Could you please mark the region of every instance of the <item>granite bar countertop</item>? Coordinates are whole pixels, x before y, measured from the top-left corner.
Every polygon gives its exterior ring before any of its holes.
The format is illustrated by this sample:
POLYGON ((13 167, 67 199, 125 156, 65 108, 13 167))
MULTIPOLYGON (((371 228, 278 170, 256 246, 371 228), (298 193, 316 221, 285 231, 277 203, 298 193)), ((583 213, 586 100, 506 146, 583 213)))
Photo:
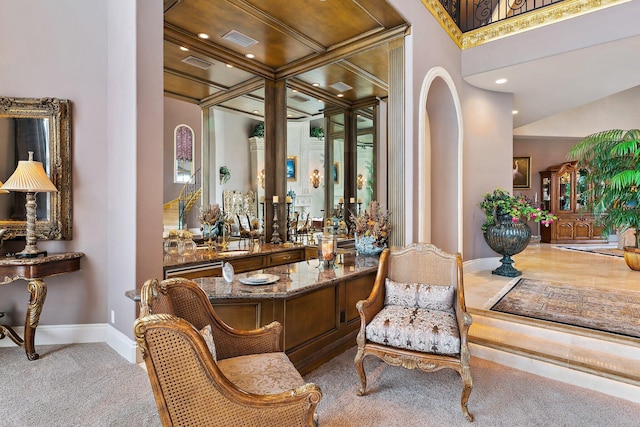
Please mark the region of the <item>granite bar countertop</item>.
MULTIPOLYGON (((320 262, 316 259, 272 267, 239 274, 235 274, 233 282, 228 282, 222 277, 208 277, 191 279, 204 290, 210 300, 231 299, 251 299, 288 298, 305 293, 312 290, 332 285, 338 282, 377 272, 379 256, 365 256, 345 255, 343 262, 332 267, 320 266, 320 262), (274 283, 263 285, 249 285, 241 283, 240 279, 256 274, 269 274, 277 276, 278 280, 274 283)), ((126 296, 135 301, 140 301, 140 290, 132 290, 125 292, 126 296)))

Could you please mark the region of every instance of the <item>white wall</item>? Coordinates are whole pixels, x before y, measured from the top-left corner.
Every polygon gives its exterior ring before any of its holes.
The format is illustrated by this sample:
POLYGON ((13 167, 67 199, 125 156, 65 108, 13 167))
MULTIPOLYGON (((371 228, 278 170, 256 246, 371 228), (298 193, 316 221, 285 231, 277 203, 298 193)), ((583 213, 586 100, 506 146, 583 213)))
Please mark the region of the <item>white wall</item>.
POLYGON ((211 202, 223 205, 223 191, 242 191, 255 190, 257 183, 252 181, 249 138, 255 126, 259 121, 240 115, 231 113, 218 109, 214 109, 215 123, 214 127, 215 139, 215 164, 212 165, 211 176, 215 183, 215 197, 211 202), (219 175, 219 168, 224 165, 231 171, 231 178, 226 184, 220 184, 219 175))
MULTIPOLYGON (((166 203, 177 198, 184 184, 174 182, 174 132, 176 127, 183 124, 189 125, 194 132, 194 172, 201 168, 202 134, 202 110, 197 104, 193 104, 167 97, 164 97, 163 156, 163 203, 166 203)), ((186 218, 188 228, 199 228, 200 224, 197 221, 199 203, 189 213, 186 218)))
MULTIPOLYGON (((44 0, 0 0, 0 53, 0 95, 14 97, 53 97, 71 100, 72 129, 73 211, 73 240, 39 242, 39 247, 50 252, 81 251, 87 255, 81 262, 81 271, 47 279, 48 293, 40 321, 41 325, 107 322, 107 294, 109 286, 107 259, 108 222, 107 199, 108 176, 107 165, 108 140, 107 111, 107 1, 60 0, 55 2, 44 0), (91 39, 90 49, 86 40, 91 39)), ((10 311, 10 325, 22 325, 24 319, 28 297, 24 282, 17 282, 1 288, 0 311, 10 311)), ((5 242, 3 250, 22 249, 23 242, 5 242)))
MULTIPOLYGON (((482 222, 481 213, 478 206, 484 193, 498 186, 510 189, 511 183, 510 167, 512 152, 512 138, 511 95, 482 90, 466 84, 461 77, 461 51, 421 2, 408 2, 400 0, 389 0, 391 4, 400 12, 407 21, 413 24, 405 52, 407 69, 406 74, 405 94, 408 104, 406 109, 407 165, 405 172, 410 183, 407 194, 405 215, 408 223, 413 223, 415 231, 420 213, 414 208, 417 204, 417 188, 419 117, 420 109, 427 107, 420 105, 420 87, 430 69, 437 66, 444 68, 451 76, 461 99, 463 122, 463 206, 447 201, 445 211, 439 213, 442 217, 457 218, 459 208, 463 210, 463 256, 465 260, 495 255, 485 243, 480 228, 482 222)), ((451 111, 438 116, 440 126, 457 126, 457 119, 451 111)), ((450 158, 444 159, 433 158, 431 162, 451 162, 450 158)), ((407 243, 411 242, 415 234, 408 235, 407 243)), ((451 192, 450 197, 455 200, 457 193, 451 192)), ((446 151, 445 155, 449 156, 453 153, 446 151)))
MULTIPOLYGON (((132 338, 132 324, 136 315, 135 304, 124 296, 124 291, 140 286, 145 277, 160 277, 162 272, 161 217, 162 147, 162 72, 162 4, 152 0, 96 0, 89 2, 82 0, 0 0, 0 34, 2 58, 0 62, 0 95, 17 97, 55 97, 72 100, 73 237, 72 241, 48 241, 39 243, 40 247, 51 252, 80 251, 86 255, 81 261, 81 271, 47 279, 48 293, 39 325, 107 324, 113 310, 116 330, 132 338)), ((0 310, 10 312, 9 324, 21 325, 25 316, 27 296, 23 282, 3 287, 0 310)), ((5 249, 20 248, 25 242, 8 242, 5 249)), ((95 336, 94 340, 103 341, 105 336, 95 336)))

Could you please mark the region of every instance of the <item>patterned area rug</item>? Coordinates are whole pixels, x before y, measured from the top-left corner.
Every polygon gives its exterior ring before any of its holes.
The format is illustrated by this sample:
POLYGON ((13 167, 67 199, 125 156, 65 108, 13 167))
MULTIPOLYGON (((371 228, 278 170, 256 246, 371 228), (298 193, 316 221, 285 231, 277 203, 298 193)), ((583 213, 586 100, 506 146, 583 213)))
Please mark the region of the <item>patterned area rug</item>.
POLYGON ((576 326, 633 337, 640 338, 640 292, 579 287, 574 285, 527 279, 522 278, 489 310, 576 326))

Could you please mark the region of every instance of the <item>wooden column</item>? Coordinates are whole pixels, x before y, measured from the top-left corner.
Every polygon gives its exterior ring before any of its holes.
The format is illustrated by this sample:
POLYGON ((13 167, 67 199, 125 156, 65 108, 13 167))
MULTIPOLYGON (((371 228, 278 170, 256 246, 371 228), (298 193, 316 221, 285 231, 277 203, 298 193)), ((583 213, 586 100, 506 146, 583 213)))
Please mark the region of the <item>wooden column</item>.
POLYGON ((388 160, 388 187, 387 208, 392 214, 390 219, 394 229, 390 237, 390 246, 404 246, 406 239, 406 217, 413 218, 405 209, 405 193, 407 189, 405 183, 404 164, 406 155, 404 125, 405 120, 404 107, 405 98, 404 93, 404 39, 390 41, 389 62, 389 97, 388 150, 387 154, 388 160))
POLYGON ((270 243, 273 231, 273 196, 278 196, 279 200, 278 209, 278 221, 280 238, 284 242, 286 238, 286 164, 287 140, 286 93, 286 86, 284 80, 277 81, 265 80, 265 148, 264 152, 265 166, 265 213, 265 241, 270 243))

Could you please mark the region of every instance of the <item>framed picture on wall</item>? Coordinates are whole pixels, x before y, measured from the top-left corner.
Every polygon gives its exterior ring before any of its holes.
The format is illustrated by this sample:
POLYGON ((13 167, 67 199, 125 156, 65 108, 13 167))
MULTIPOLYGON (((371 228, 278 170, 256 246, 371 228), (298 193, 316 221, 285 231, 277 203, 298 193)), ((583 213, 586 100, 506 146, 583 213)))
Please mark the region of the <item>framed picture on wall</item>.
POLYGON ((513 157, 513 189, 531 189, 531 156, 528 157, 513 157))
POLYGON ((286 169, 287 181, 296 181, 297 179, 297 156, 288 156, 286 162, 286 169))
POLYGON ((334 162, 333 167, 333 182, 335 183, 339 183, 340 181, 340 175, 339 162, 334 162))

